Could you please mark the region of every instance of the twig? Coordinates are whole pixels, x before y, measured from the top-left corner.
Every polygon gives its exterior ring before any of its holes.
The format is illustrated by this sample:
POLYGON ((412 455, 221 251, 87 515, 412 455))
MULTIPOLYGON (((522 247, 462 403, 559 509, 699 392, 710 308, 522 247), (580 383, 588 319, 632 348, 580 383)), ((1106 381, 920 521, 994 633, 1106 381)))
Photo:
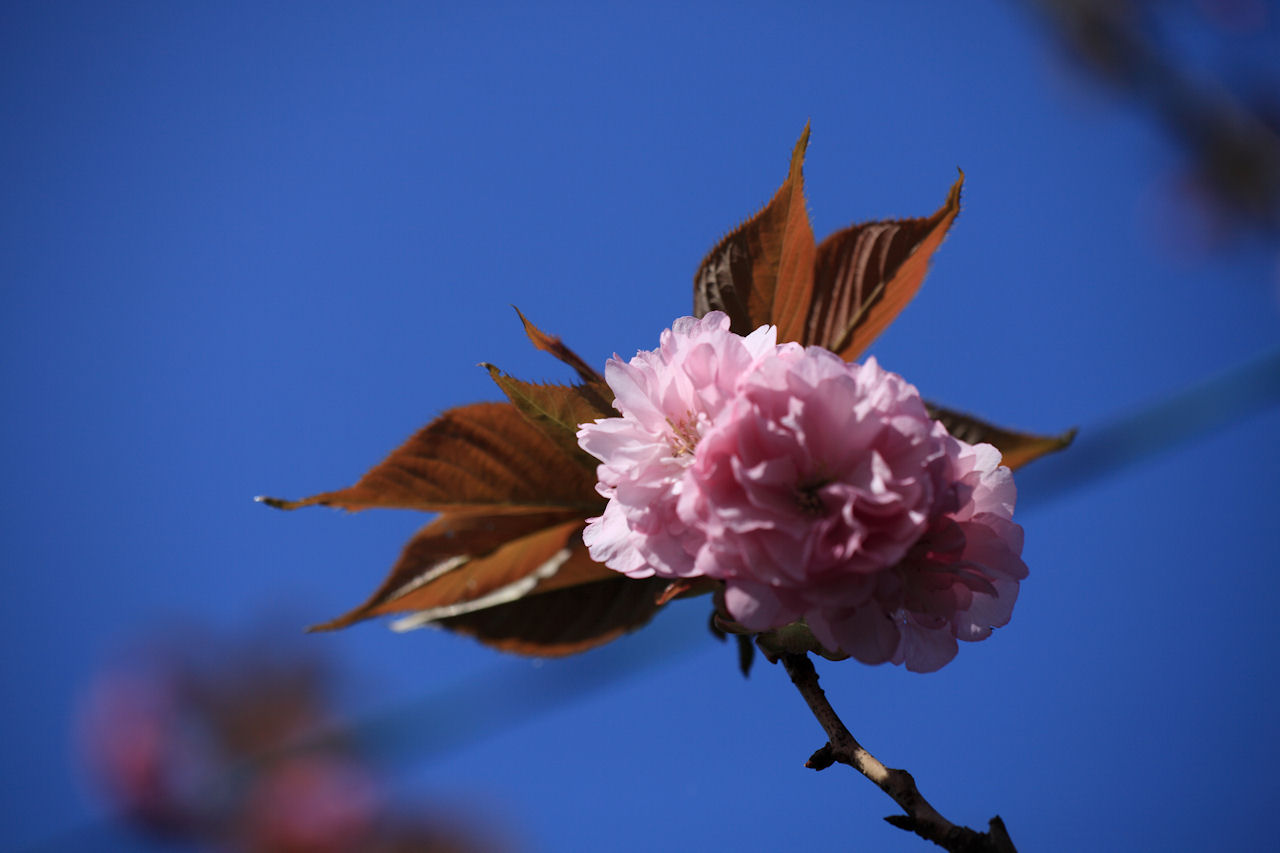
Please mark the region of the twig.
POLYGON ((941 815, 920 793, 911 774, 901 769, 888 768, 858 743, 832 707, 819 683, 817 672, 807 654, 784 653, 778 656, 799 691, 828 736, 828 743, 813 754, 805 766, 821 771, 835 763, 846 764, 864 775, 894 800, 906 814, 889 816, 884 819, 896 827, 913 832, 952 853, 1017 853, 999 815, 990 819, 988 832, 980 833, 967 827, 953 824, 941 815))

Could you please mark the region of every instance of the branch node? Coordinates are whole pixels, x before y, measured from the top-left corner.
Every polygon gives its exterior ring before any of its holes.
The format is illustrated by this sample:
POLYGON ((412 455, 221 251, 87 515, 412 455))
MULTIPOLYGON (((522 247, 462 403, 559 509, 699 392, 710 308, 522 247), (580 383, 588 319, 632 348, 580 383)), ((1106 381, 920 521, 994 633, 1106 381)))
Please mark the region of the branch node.
POLYGON ((827 743, 813 753, 804 766, 819 772, 829 767, 837 761, 836 756, 830 743, 827 743))
POLYGON ((908 815, 890 815, 883 818, 886 822, 895 827, 913 833, 917 832, 917 821, 908 815))
MULTIPOLYGON (((850 765, 892 798, 907 814, 889 816, 884 819, 891 825, 917 835, 952 853, 1017 853, 998 815, 990 820, 988 833, 980 833, 967 827, 953 824, 940 814, 921 794, 912 775, 906 770, 886 767, 865 749, 850 732, 830 704, 820 684, 816 669, 807 654, 783 651, 778 656, 794 684, 828 737, 828 742, 811 756, 805 766, 820 771, 838 762, 850 765)), ((770 649, 760 644, 767 656, 770 649)))
POLYGON ((987 835, 989 839, 991 849, 999 853, 1016 853, 1016 849, 1001 817, 997 815, 989 820, 989 829, 987 835))

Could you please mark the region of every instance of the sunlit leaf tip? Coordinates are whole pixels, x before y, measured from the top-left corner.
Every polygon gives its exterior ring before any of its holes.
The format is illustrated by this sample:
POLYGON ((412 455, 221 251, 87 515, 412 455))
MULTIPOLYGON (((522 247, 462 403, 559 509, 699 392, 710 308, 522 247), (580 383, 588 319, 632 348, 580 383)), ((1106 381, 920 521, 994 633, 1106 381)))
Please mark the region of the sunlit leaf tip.
POLYGON ((942 205, 931 217, 874 221, 851 226, 828 236, 817 248, 812 295, 802 342, 827 347, 847 360, 856 360, 914 297, 922 285, 934 253, 941 244, 960 211, 963 171, 942 205))
POLYGON ((560 337, 545 333, 531 323, 517 306, 512 305, 523 325, 527 335, 536 348, 549 353, 575 370, 583 381, 588 384, 604 384, 604 378, 584 360, 563 343, 560 337))
POLYGON ((1044 456, 1064 449, 1072 443, 1077 433, 1076 427, 1055 435, 1041 435, 1002 428, 974 416, 942 407, 932 403, 927 403, 930 416, 942 422, 952 436, 970 444, 986 443, 995 446, 1002 454, 1002 463, 1013 470, 1044 456))
POLYGON ((594 472, 596 461, 578 447, 577 432, 580 424, 612 416, 613 410, 603 388, 594 383, 571 385, 526 382, 506 374, 493 364, 482 364, 493 380, 531 423, 559 445, 563 450, 594 472))
POLYGON ((305 502, 260 495, 254 497, 254 501, 265 505, 275 509, 289 511, 300 507, 306 505, 305 502))
POLYGON ((769 201, 758 212, 722 238, 702 260, 694 277, 694 315, 701 316, 714 309, 728 314, 733 332, 745 335, 763 323, 776 323, 781 339, 801 329, 807 308, 814 247, 803 189, 803 164, 809 138, 809 127, 807 123, 793 150, 787 177, 769 201))

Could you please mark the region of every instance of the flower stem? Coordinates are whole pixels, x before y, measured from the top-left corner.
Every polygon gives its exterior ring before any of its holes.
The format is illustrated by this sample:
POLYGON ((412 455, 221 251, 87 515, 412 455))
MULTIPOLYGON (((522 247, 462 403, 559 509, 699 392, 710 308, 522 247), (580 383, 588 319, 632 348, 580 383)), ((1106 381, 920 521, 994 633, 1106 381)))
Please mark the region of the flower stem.
POLYGON ((999 815, 990 819, 988 832, 980 833, 970 828, 953 824, 940 814, 919 791, 911 774, 901 769, 888 768, 860 744, 840 719, 819 683, 817 671, 807 654, 784 653, 778 656, 799 691, 828 737, 828 742, 811 756, 806 766, 819 771, 839 762, 850 766, 874 783, 899 805, 906 814, 887 817, 886 821, 899 828, 910 831, 953 853, 1017 853, 999 815))

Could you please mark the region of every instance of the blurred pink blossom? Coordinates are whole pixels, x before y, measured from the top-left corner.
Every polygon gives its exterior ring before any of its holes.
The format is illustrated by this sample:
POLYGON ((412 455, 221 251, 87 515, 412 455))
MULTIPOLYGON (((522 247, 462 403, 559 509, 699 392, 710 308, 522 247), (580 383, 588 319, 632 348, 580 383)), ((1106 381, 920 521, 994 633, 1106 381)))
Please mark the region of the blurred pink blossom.
POLYGON ((251 853, 479 853, 505 847, 491 828, 482 832, 454 807, 447 812, 415 805, 409 814, 386 796, 375 764, 358 750, 358 739, 333 736, 342 729, 330 706, 330 670, 312 654, 298 654, 282 643, 237 643, 203 635, 175 639, 174 631, 163 634, 164 649, 143 647, 128 664, 106 669, 91 685, 78 718, 81 753, 112 808, 132 826, 193 849, 251 853))
POLYGON ((78 721, 80 743, 91 772, 123 813, 155 833, 169 835, 181 834, 208 823, 212 815, 206 792, 219 766, 217 751, 202 721, 190 711, 171 672, 131 669, 103 674, 92 683, 78 721))
POLYGON ((764 326, 746 339, 730 334, 721 314, 700 321, 684 318, 664 336, 662 350, 638 355, 628 366, 615 359, 606 375, 623 416, 585 425, 579 433, 581 445, 602 460, 599 491, 611 500, 601 518, 590 521, 585 537, 594 558, 632 576, 709 577, 725 581, 724 604, 730 615, 750 631, 767 631, 804 618, 822 646, 868 663, 901 662, 914 671, 934 671, 955 657, 958 639, 980 640, 1008 621, 1025 568, 1020 558, 1023 532, 1011 519, 1016 495, 1011 474, 991 445, 967 445, 931 418, 915 387, 875 363, 848 364, 824 348, 774 344, 774 329, 764 326))
POLYGON ((350 756, 320 754, 295 757, 268 767, 255 778, 247 795, 244 819, 244 849, 277 853, 342 853, 361 849, 361 843, 372 837, 384 807, 375 777, 364 763, 350 756))

